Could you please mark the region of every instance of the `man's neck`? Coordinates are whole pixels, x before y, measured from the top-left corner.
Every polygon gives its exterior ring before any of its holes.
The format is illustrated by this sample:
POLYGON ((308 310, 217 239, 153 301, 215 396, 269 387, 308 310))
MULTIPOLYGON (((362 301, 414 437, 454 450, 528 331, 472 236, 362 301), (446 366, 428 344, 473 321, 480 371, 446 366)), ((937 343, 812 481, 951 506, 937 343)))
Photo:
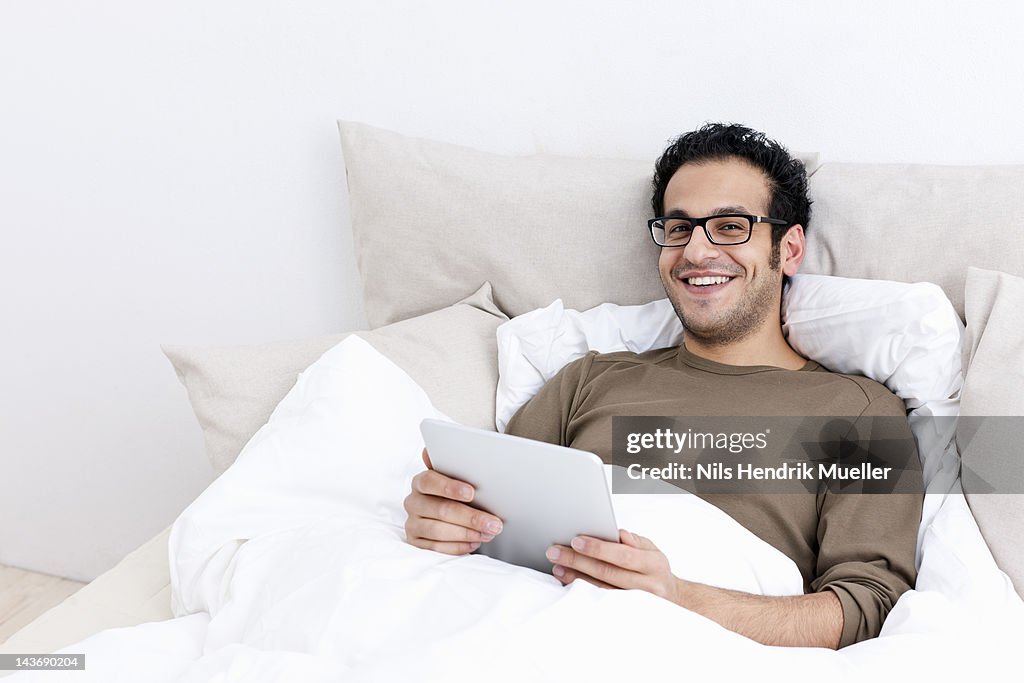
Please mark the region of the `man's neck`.
POLYGON ((773 366, 797 371, 806 364, 807 360, 794 351, 789 345, 782 333, 781 325, 773 324, 764 327, 759 331, 738 341, 722 345, 704 343, 684 333, 683 345, 690 352, 697 356, 719 363, 736 366, 749 366, 760 365, 773 366))

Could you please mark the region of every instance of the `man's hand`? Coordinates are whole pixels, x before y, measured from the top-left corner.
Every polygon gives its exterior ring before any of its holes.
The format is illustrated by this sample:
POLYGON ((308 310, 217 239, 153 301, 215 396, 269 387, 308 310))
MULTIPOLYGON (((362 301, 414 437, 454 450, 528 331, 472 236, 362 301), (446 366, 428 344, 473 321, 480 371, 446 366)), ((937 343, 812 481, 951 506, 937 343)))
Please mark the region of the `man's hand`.
POLYGON ((548 548, 547 557, 554 563, 553 574, 565 585, 578 578, 604 588, 639 589, 652 593, 709 618, 730 630, 767 645, 824 647, 835 649, 840 643, 844 622, 841 603, 833 591, 827 590, 812 594, 795 596, 763 596, 724 589, 680 579, 672 574, 666 556, 649 540, 620 529, 620 545, 587 536, 574 537, 570 547, 555 545, 548 548))
POLYGON ((553 573, 564 585, 579 578, 604 588, 639 589, 678 603, 677 588, 678 580, 671 572, 667 557, 648 539, 620 528, 619 533, 620 543, 614 543, 587 536, 578 536, 572 540, 571 547, 553 544, 545 554, 554 564, 553 573))
POLYGON ((492 540, 502 530, 502 521, 496 517, 465 504, 473 500, 475 492, 472 485, 446 476, 433 470, 427 450, 423 448, 422 457, 427 470, 416 475, 412 481, 412 490, 403 503, 408 516, 405 526, 407 542, 415 546, 453 555, 462 555, 476 550, 483 543, 492 540))

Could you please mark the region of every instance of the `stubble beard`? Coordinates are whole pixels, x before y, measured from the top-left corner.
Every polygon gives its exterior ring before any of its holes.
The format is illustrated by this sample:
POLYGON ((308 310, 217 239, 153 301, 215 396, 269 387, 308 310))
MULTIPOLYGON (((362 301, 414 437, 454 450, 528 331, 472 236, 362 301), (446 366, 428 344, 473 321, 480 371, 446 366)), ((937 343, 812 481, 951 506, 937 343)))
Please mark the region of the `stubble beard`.
MULTIPOLYGON (((707 346, 725 346, 745 339, 763 326, 773 307, 774 296, 781 289, 781 278, 769 277, 767 273, 762 277, 756 277, 750 289, 731 311, 727 311, 711 319, 700 321, 696 316, 688 319, 678 298, 669 282, 663 282, 668 297, 684 329, 686 335, 707 346)), ((780 273, 780 251, 778 243, 773 245, 768 264, 769 273, 780 273)))

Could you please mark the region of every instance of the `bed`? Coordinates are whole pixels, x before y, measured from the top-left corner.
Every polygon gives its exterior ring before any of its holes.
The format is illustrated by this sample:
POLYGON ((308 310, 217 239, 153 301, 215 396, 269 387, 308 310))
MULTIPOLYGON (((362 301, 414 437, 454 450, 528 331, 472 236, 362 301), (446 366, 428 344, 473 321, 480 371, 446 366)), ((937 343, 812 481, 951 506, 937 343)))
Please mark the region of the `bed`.
MULTIPOLYGON (((340 122, 355 242, 371 331, 355 335, 409 376, 438 411, 459 422, 494 430, 499 360, 494 338, 500 325, 560 300, 565 310, 584 311, 610 302, 623 306, 642 305, 664 297, 653 266, 657 254, 644 230, 651 162, 545 156, 507 157, 437 142, 415 139, 360 124, 340 122), (586 226, 586 241, 566 241, 567 226, 586 226), (416 248, 395 250, 396 242, 416 248)), ((1024 231, 1015 229, 1015 201, 1024 183, 1023 168, 820 163, 816 155, 805 154, 814 205, 803 272, 846 278, 937 284, 967 328, 962 347, 962 384, 944 399, 956 403, 964 416, 1024 416, 1024 401, 1016 391, 1024 377, 1024 231), (997 238, 979 239, 987 227, 1004 225, 997 238)), ((346 342, 349 354, 363 353, 344 334, 313 339, 231 348, 164 347, 192 400, 215 471, 227 472, 242 449, 250 449, 275 410, 314 364, 346 342)), ((169 527, 122 560, 117 566, 19 631, 2 646, 4 652, 55 652, 106 629, 171 623, 175 613, 201 615, 202 599, 173 604, 169 527)), ((974 472, 996 471, 1011 485, 966 490, 966 511, 955 524, 976 525, 999 575, 987 573, 992 600, 1010 602, 1024 592, 1024 477, 1019 452, 995 454, 958 434, 962 462, 974 472)), ((193 647, 183 641, 178 657, 193 647)))

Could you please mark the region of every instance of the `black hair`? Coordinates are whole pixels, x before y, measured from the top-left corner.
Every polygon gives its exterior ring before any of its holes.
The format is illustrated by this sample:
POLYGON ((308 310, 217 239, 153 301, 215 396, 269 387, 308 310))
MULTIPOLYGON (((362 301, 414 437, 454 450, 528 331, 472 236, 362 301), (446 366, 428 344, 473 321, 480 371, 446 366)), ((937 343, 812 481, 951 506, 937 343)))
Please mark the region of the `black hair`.
POLYGON ((808 196, 808 181, 805 166, 799 159, 795 158, 780 144, 762 133, 738 124, 706 123, 699 129, 681 135, 673 140, 656 162, 653 180, 652 208, 655 216, 663 216, 665 190, 671 178, 682 165, 734 158, 745 160, 767 176, 770 195, 769 216, 785 220, 787 225, 772 225, 772 242, 775 249, 790 226, 798 223, 807 231, 811 201, 808 196))

